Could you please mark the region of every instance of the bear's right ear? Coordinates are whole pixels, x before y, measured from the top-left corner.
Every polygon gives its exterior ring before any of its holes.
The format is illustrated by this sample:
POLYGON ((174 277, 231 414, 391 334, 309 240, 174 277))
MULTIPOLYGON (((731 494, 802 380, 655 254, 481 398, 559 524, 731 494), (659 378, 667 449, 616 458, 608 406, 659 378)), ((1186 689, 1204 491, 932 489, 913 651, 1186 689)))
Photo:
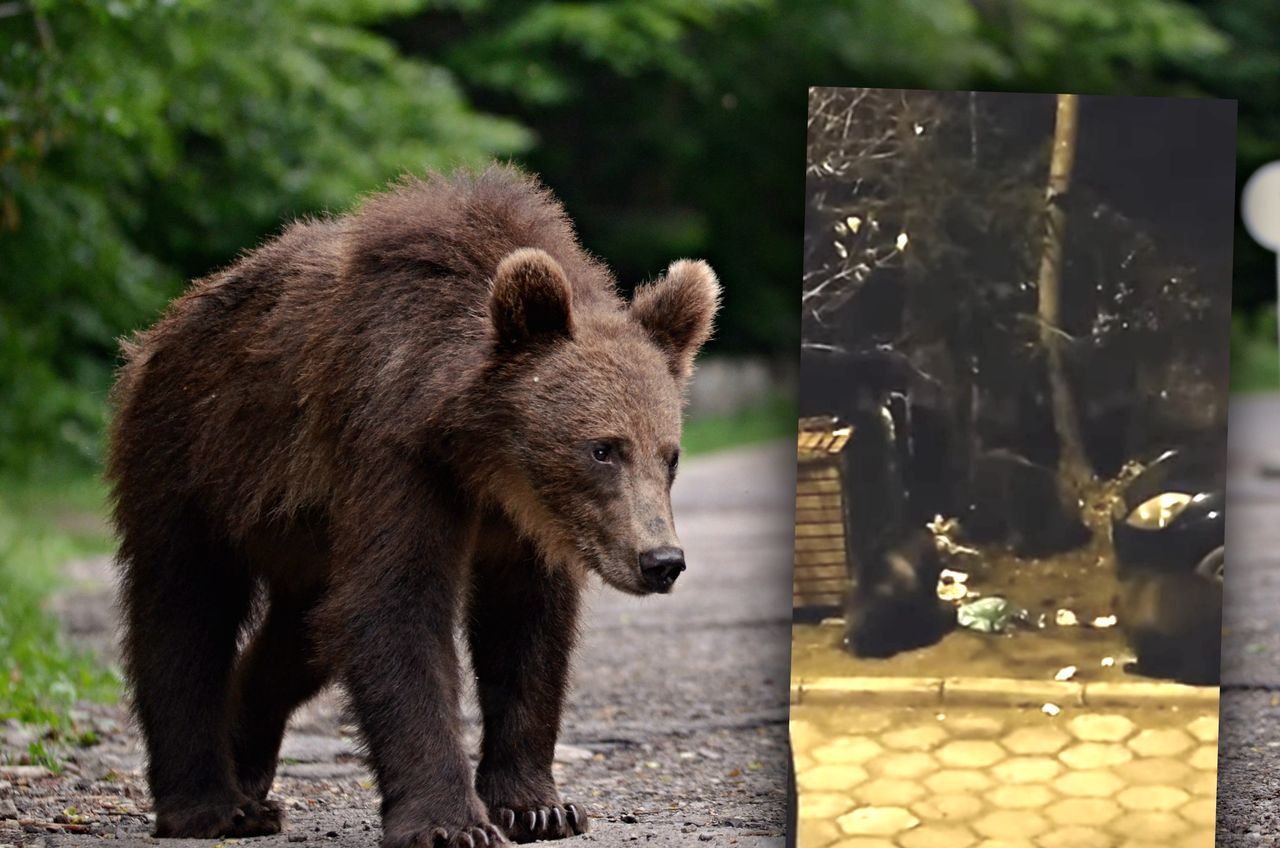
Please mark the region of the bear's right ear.
POLYGON ((511 253, 502 260, 495 273, 489 305, 490 315, 499 348, 518 349, 538 342, 569 338, 573 335, 572 288, 562 268, 546 251, 535 248, 522 248, 511 253))

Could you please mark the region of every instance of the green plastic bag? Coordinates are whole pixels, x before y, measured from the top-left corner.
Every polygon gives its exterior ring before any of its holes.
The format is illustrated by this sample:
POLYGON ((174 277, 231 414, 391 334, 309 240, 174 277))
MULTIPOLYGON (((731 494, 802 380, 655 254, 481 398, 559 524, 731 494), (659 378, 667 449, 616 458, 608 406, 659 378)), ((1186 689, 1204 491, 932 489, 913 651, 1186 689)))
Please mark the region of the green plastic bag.
POLYGON ((957 621, 960 626, 979 632, 992 633, 1005 632, 1015 621, 1025 617, 1026 612, 1003 597, 991 596, 977 599, 959 607, 957 613, 957 621))

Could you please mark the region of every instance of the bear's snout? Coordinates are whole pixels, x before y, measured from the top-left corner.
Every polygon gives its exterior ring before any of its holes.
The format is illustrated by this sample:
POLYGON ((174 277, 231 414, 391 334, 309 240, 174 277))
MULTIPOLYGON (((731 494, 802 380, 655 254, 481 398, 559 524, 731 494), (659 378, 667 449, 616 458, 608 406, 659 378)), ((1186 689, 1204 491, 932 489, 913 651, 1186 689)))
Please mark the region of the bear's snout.
POLYGON ((639 563, 642 578, 646 587, 652 592, 663 593, 669 592, 677 578, 686 568, 683 549, 671 546, 666 546, 653 549, 640 554, 639 563))

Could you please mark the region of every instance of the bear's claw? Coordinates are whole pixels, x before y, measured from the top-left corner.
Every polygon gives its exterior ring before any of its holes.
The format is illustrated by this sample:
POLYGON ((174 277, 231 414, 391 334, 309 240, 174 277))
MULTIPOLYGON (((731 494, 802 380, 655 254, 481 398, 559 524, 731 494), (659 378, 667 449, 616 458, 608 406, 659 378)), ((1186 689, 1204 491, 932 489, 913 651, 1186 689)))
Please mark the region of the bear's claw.
POLYGON ((178 813, 164 812, 157 815, 156 836, 178 838, 254 837, 275 835, 281 832, 284 822, 283 810, 275 800, 254 801, 245 799, 234 806, 218 808, 202 807, 187 808, 178 813))
POLYGON ((511 844, 500 829, 491 824, 482 824, 453 829, 437 826, 419 832, 403 843, 399 840, 384 841, 384 845, 404 845, 408 848, 497 848, 511 844))
POLYGON ((589 818, 584 808, 572 803, 516 811, 508 807, 495 807, 490 814, 511 840, 520 843, 569 837, 587 832, 589 828, 589 818))

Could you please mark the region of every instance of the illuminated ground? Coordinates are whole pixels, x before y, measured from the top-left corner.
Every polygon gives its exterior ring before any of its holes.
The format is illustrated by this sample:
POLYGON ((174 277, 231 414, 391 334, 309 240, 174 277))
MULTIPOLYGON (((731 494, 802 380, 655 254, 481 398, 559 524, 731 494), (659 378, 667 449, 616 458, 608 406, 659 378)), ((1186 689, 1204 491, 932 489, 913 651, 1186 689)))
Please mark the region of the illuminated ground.
POLYGON ((1131 656, 1117 627, 1057 626, 1055 613, 1060 609, 1070 610, 1081 623, 1111 614, 1116 585, 1113 567, 1103 542, 1096 545, 1050 559, 1026 562, 996 550, 954 559, 949 566, 971 574, 967 586, 982 595, 1002 595, 1029 611, 1034 621, 1044 615, 1046 623, 1042 629, 1016 628, 1005 634, 985 634, 958 628, 936 645, 882 660, 854 658, 838 647, 843 630, 838 624, 794 626, 792 679, 842 675, 923 677, 980 676, 1050 679, 1065 666, 1077 666, 1077 681, 1129 679, 1122 666, 1131 656))
POLYGON ((792 707, 792 734, 801 793, 798 848, 969 848, 973 846, 1025 846, 1037 848, 1143 848, 1211 848, 1214 838, 1217 718, 1215 710, 1066 710, 1052 718, 1035 709, 980 708, 940 709, 803 706, 792 707))
POLYGON ((854 658, 840 648, 840 623, 794 626, 792 681, 827 684, 820 701, 803 690, 792 710, 791 734, 800 791, 799 848, 963 848, 1000 845, 1039 848, 1108 848, 1112 846, 1210 848, 1214 843, 1218 713, 1216 691, 1138 677, 1123 668, 1131 656, 1118 627, 1059 626, 1058 610, 1068 610, 1078 623, 1112 615, 1116 586, 1114 562, 1104 533, 1089 548, 1041 561, 1022 561, 995 549, 952 560, 948 566, 969 573, 967 587, 980 596, 1001 595, 1029 611, 1032 622, 1044 618, 1044 626, 990 634, 958 629, 933 646, 881 660, 854 658), (1033 690, 1038 681, 1049 683, 1067 666, 1076 666, 1073 683, 1135 684, 1144 697, 1107 705, 1053 698, 1054 715, 1016 694, 1033 690), (913 691, 914 681, 963 677, 969 689, 963 704, 951 701, 944 685, 941 698, 913 691), (905 687, 884 704, 866 678, 889 678, 905 687), (846 691, 837 684, 860 682, 846 691))

